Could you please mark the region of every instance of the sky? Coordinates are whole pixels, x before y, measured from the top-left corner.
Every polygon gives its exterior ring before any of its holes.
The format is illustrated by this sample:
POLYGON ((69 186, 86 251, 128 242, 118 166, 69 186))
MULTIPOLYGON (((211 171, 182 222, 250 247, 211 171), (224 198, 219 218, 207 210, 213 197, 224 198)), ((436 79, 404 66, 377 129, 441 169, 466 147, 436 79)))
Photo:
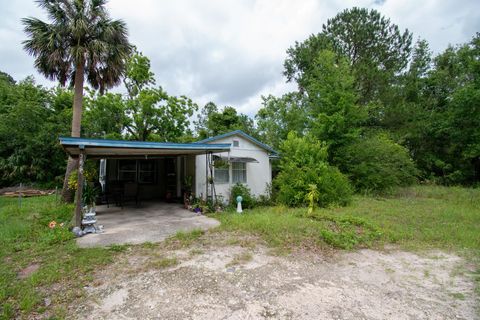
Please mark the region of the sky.
MULTIPOLYGON (((192 98, 200 107, 211 100, 219 106, 231 105, 241 112, 253 116, 261 106, 261 95, 279 95, 296 89, 295 84, 287 83, 282 73, 287 49, 297 41, 301 42, 310 35, 320 32, 323 24, 342 10, 356 6, 376 9, 389 18, 403 30, 408 28, 413 34, 414 39, 425 38, 434 53, 439 53, 450 45, 468 42, 480 28, 480 0, 474 0, 352 0, 348 1, 330 0, 225 0, 110 0, 107 5, 112 18, 125 20, 129 29, 129 40, 145 55, 150 58, 157 85, 161 85, 170 95, 185 95, 192 98)), ((18 81, 32 74, 38 83, 50 86, 56 85, 44 79, 34 68, 33 59, 23 50, 21 42, 26 39, 20 19, 29 15, 44 19, 45 15, 33 0, 0 0, 0 70, 9 73, 18 81)))

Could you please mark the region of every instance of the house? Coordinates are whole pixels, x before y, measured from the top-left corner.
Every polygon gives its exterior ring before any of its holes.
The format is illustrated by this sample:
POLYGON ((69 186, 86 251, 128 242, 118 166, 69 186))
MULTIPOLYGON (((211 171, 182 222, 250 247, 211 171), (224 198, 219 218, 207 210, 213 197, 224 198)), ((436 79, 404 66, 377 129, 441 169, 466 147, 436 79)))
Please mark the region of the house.
POLYGON ((82 165, 85 159, 100 159, 100 178, 104 189, 107 193, 120 190, 133 189, 141 200, 166 200, 181 199, 185 190, 191 190, 197 197, 210 198, 216 195, 228 201, 231 186, 238 182, 246 184, 256 196, 265 193, 267 184, 271 183, 271 160, 279 156, 273 149, 245 133, 238 130, 193 143, 167 143, 61 137, 60 142, 64 149, 70 156, 79 158, 82 165))
MULTIPOLYGON (((226 151, 214 153, 212 158, 213 164, 213 175, 214 186, 216 194, 226 200, 229 199, 231 187, 237 183, 242 183, 249 187, 253 195, 258 196, 266 193, 267 186, 272 182, 272 171, 271 160, 278 158, 278 154, 275 150, 240 130, 236 130, 231 132, 199 141, 196 143, 207 144, 230 144, 230 149, 226 151), (220 161, 221 165, 215 164, 220 161)), ((202 156, 196 156, 195 169, 195 190, 198 191, 206 190, 207 184, 207 176, 202 168, 206 168, 206 158, 202 156)))

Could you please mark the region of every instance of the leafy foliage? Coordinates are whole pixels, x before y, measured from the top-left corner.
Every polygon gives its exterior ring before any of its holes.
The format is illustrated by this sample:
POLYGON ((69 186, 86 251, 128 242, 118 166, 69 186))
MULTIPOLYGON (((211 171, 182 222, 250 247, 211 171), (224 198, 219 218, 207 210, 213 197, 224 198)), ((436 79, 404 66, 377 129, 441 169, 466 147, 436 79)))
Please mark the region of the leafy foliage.
POLYGON ((61 176, 64 171, 66 161, 64 152, 57 141, 59 135, 66 135, 70 132, 69 123, 71 116, 72 93, 61 89, 49 90, 36 84, 31 77, 17 84, 0 80, 0 108, 0 160, 0 186, 6 186, 19 183, 40 182, 47 182, 51 184, 61 181, 61 176))
POLYGON ((301 137, 292 132, 288 136, 287 140, 282 144, 281 153, 280 172, 276 178, 275 183, 279 189, 278 194, 278 201, 289 206, 302 206, 307 205, 307 194, 311 185, 315 185, 318 191, 319 195, 315 200, 318 205, 322 207, 330 205, 346 205, 350 200, 352 190, 348 179, 335 167, 328 164, 327 157, 327 147, 311 136, 301 137))
POLYGON ((415 178, 417 171, 412 160, 409 156, 407 149, 394 142, 385 135, 380 134, 360 139, 342 150, 341 163, 342 171, 347 173, 358 191, 364 191, 383 192, 390 191, 396 187, 409 185, 415 182, 415 178))
POLYGON ((73 86, 76 73, 81 72, 86 74, 87 80, 93 88, 103 91, 118 84, 121 80, 125 62, 130 50, 130 45, 127 38, 127 29, 125 23, 120 20, 112 20, 109 16, 105 6, 106 0, 73 1, 75 0, 57 1, 39 0, 38 5, 46 11, 51 22, 47 23, 37 18, 30 17, 22 19, 26 33, 29 39, 23 42, 26 51, 35 57, 35 67, 50 80, 58 80, 64 87, 69 81, 73 86))
POLYGON ((194 122, 197 133, 200 139, 211 137, 236 130, 241 130, 253 136, 256 136, 253 120, 246 115, 237 113, 236 109, 230 106, 226 106, 221 110, 212 102, 208 102, 197 116, 197 121, 194 122))
POLYGON ((292 92, 284 95, 281 97, 277 97, 270 95, 266 97, 262 97, 262 108, 257 112, 256 117, 257 127, 258 133, 262 141, 275 149, 279 148, 282 142, 286 139, 289 132, 294 131, 299 135, 303 135, 307 128, 308 110, 309 105, 304 95, 296 92, 292 92))
POLYGON ((232 205, 236 206, 237 203, 236 200, 237 197, 240 196, 242 197, 242 208, 247 209, 249 209, 255 207, 256 203, 256 201, 255 197, 251 194, 251 190, 245 185, 240 183, 236 183, 231 189, 230 194, 230 200, 232 205))
POLYGON ((378 11, 355 7, 341 12, 325 24, 321 33, 312 36, 303 43, 297 43, 287 51, 288 57, 285 62, 285 74, 290 81, 295 80, 303 89, 319 51, 326 49, 334 51, 337 55, 347 57, 350 61, 355 80, 355 87, 359 95, 361 104, 364 105, 381 97, 382 93, 393 81, 395 74, 403 70, 407 65, 411 47, 412 34, 407 31, 401 32, 398 26, 390 22, 389 18, 383 17, 378 11))
POLYGON ((84 126, 84 130, 87 135, 95 137, 138 140, 143 141, 162 141, 177 142, 190 133, 189 128, 190 123, 189 119, 198 106, 190 99, 184 96, 171 96, 160 87, 155 86, 154 74, 150 71, 150 60, 137 50, 129 58, 126 65, 126 72, 124 83, 128 93, 126 98, 121 95, 108 92, 102 96, 92 91, 86 101, 86 110, 84 126))

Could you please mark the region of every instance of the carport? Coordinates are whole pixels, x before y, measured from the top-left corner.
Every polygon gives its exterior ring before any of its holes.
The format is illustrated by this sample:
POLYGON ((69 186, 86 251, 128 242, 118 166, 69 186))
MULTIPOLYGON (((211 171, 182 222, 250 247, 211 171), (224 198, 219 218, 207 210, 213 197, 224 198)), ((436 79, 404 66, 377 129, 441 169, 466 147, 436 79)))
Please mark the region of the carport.
POLYGON ((206 230, 220 224, 217 220, 190 211, 183 208, 183 206, 177 203, 162 203, 153 201, 142 203, 141 207, 133 207, 122 208, 113 206, 109 207, 103 205, 98 208, 98 224, 104 226, 104 231, 101 233, 93 233, 83 237, 77 238, 77 244, 82 247, 108 246, 114 244, 138 244, 146 242, 158 242, 163 240, 179 231, 206 230))
MULTIPOLYGON (((224 152, 230 151, 230 144, 179 143, 168 143, 137 141, 94 139, 67 137, 60 137, 60 143, 69 156, 78 159, 78 185, 75 197, 75 222, 76 226, 80 226, 82 217, 82 195, 84 180, 84 165, 87 158, 92 159, 158 159, 164 157, 170 157, 193 156, 203 155, 207 158, 205 170, 205 174, 208 180, 211 160, 213 153, 224 152)), ((209 193, 208 184, 205 193, 207 199, 209 193)), ((181 182, 177 181, 177 188, 181 182)), ((194 170, 200 170, 194 166, 194 170)), ((139 215, 138 220, 143 218, 139 215)))

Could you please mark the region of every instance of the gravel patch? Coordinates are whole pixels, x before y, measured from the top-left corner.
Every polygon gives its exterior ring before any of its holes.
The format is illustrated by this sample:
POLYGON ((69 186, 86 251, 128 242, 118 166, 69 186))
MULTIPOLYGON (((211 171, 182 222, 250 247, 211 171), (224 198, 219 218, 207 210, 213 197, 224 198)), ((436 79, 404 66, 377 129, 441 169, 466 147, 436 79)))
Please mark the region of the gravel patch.
POLYGON ((96 273, 94 282, 97 286, 88 287, 85 299, 70 310, 70 316, 85 319, 314 319, 475 319, 478 315, 475 310, 476 302, 473 280, 469 274, 467 263, 458 256, 438 251, 418 254, 396 250, 379 251, 363 250, 352 252, 338 252, 331 256, 304 253, 291 255, 286 257, 272 256, 265 247, 246 248, 238 246, 213 246, 157 252, 153 255, 177 257, 178 265, 161 269, 147 269, 149 256, 130 253, 111 266, 96 273), (251 258, 239 264, 230 264, 234 259, 247 251, 251 258))

